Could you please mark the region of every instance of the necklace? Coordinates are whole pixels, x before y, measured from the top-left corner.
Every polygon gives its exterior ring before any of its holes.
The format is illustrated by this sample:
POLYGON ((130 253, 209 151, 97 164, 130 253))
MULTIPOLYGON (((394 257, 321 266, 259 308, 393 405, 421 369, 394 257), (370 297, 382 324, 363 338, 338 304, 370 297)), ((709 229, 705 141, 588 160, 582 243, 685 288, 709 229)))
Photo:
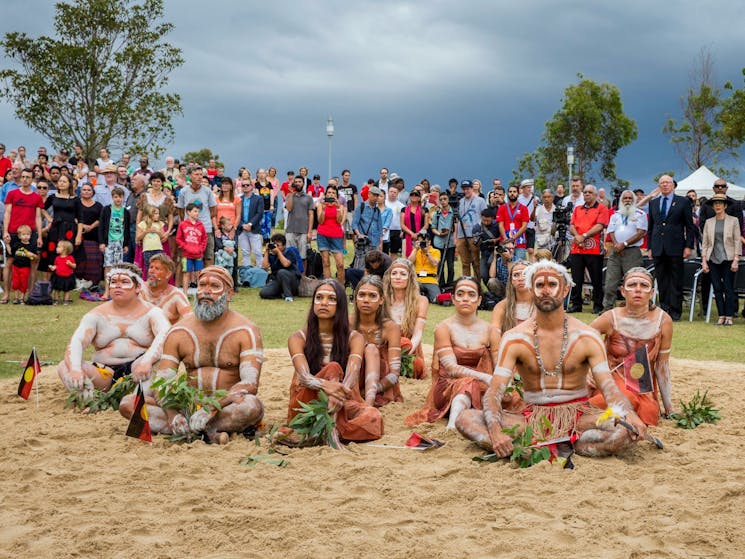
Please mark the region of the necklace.
POLYGON ((546 371, 539 348, 537 330, 538 332, 538 325, 536 320, 534 323, 533 333, 534 341, 534 346, 537 362, 542 376, 555 377, 561 373, 568 345, 568 320, 565 316, 563 324, 563 330, 562 345, 559 357, 556 366, 553 371, 550 372, 546 371))

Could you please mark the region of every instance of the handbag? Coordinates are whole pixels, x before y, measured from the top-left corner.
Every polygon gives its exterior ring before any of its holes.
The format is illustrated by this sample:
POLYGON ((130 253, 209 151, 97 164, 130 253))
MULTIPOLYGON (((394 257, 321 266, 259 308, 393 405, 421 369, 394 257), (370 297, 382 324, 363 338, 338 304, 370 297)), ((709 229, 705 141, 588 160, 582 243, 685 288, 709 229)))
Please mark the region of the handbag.
POLYGON ((312 297, 315 291, 315 290, 322 281, 322 279, 319 279, 313 276, 301 276, 298 286, 298 297, 312 297))

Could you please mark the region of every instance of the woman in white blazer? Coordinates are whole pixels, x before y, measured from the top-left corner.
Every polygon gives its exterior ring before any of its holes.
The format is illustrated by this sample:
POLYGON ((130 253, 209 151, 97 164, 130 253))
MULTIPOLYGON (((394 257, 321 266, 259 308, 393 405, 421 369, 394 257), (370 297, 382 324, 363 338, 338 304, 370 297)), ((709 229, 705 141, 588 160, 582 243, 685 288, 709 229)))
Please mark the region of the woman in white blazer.
POLYGON ((739 223, 737 218, 726 214, 725 210, 731 201, 723 194, 716 194, 705 202, 712 205, 716 215, 705 222, 702 238, 702 245, 701 250, 703 271, 710 274, 713 289, 719 317, 717 325, 732 326, 734 315, 736 311, 736 295, 734 289, 734 281, 738 268, 741 245, 739 223))

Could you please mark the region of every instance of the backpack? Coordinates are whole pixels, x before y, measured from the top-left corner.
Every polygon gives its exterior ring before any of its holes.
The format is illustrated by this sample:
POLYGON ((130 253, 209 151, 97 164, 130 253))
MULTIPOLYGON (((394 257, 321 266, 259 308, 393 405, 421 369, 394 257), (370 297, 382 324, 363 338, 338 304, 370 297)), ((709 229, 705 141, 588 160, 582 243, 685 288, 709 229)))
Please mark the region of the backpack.
POLYGON ((492 311, 500 299, 496 294, 487 291, 482 294, 482 299, 478 310, 492 311))
POLYGON ((314 250, 308 245, 306 256, 307 262, 306 269, 306 275, 318 278, 323 278, 323 262, 320 253, 314 250))
POLYGON ((29 295, 27 304, 32 305, 52 305, 53 302, 51 294, 51 282, 49 281, 40 280, 35 282, 33 287, 29 295))

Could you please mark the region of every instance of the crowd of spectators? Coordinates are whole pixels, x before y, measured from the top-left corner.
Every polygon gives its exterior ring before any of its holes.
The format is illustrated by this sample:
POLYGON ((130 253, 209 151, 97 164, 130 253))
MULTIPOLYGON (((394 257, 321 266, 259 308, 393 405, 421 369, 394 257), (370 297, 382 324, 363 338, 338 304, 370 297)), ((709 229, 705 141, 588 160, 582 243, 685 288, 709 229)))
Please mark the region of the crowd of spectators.
MULTIPOLYGON (((422 293, 433 302, 454 283, 456 258, 460 259, 463 274, 480 279, 496 300, 504 296, 512 260, 534 260, 536 251, 551 251, 553 257, 569 266, 576 286, 592 285, 592 312, 599 313, 614 306, 622 276, 632 267, 654 264, 661 306, 677 321, 681 316, 683 261, 695 252, 702 258, 705 294, 712 284, 721 324, 731 324, 738 303, 733 289, 738 260, 744 246, 743 203, 726 196, 726 180, 716 179, 711 200, 697 199, 695 191, 676 196, 673 178, 664 175, 650 195, 638 190, 607 193, 573 176, 567 189, 561 184, 536 193, 531 178, 504 188, 497 178, 487 192, 478 179, 449 179, 447 189, 423 179, 407 189, 404 179, 386 168, 358 189, 348 168, 323 186, 318 173, 310 177, 307 166, 287 172, 287 180, 281 183, 275 167, 239 170, 233 179, 212 160, 205 166, 166 157, 164 169, 152 170, 148 156, 141 156, 136 167, 126 153, 116 162, 104 147, 95 161, 87 161, 80 146, 51 155, 41 146, 33 160, 22 145, 9 153, 0 143, 0 197, 6 260, 1 303, 24 303, 37 278, 71 286, 59 280, 60 273, 76 278, 75 288, 86 289, 93 300, 109 298, 105 287, 100 285, 106 270, 120 261, 136 262, 146 274, 151 257, 163 252, 179 262, 175 282, 187 290, 197 271, 214 263, 226 268, 240 286, 242 268, 262 267, 270 274, 260 296, 292 301, 316 247, 323 277, 331 277, 332 262, 338 281, 355 285, 367 269, 400 256, 412 261, 422 293), (66 268, 55 265, 62 240, 73 246, 66 268), (344 256, 353 250, 352 266, 345 269, 344 256)), ((572 291, 568 312, 581 311, 587 295, 580 286, 572 291)))

